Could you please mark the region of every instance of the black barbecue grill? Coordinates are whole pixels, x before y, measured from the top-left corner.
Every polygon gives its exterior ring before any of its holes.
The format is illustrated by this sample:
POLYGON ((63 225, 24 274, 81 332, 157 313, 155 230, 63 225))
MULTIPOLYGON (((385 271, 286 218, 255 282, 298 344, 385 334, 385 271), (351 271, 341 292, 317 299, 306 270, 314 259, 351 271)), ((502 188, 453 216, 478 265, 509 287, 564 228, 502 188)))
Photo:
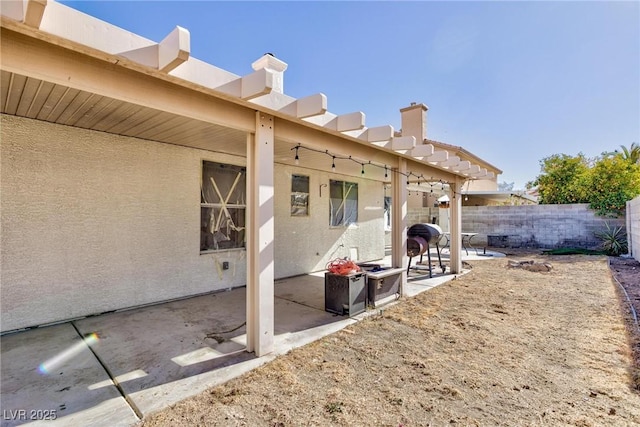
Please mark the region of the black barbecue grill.
POLYGON ((409 258, 407 273, 408 274, 411 267, 411 261, 413 257, 420 256, 420 263, 422 263, 423 254, 426 252, 428 257, 429 273, 429 277, 432 277, 432 268, 430 250, 430 245, 435 245, 437 252, 440 267, 444 273, 446 269, 442 262, 438 243, 442 235, 442 230, 438 225, 425 223, 419 223, 409 227, 407 234, 407 255, 409 258))

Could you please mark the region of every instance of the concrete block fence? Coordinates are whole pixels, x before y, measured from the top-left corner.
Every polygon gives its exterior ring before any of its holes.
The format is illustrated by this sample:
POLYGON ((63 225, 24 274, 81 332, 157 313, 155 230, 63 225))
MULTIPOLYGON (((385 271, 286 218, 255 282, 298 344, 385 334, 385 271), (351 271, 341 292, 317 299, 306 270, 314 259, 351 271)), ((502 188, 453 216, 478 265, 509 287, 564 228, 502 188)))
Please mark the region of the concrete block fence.
MULTIPOLYGON (((479 233, 472 240, 473 246, 485 246, 553 248, 571 247, 575 248, 596 249, 600 246, 601 242, 594 234, 605 229, 605 222, 612 226, 619 226, 626 227, 626 217, 616 218, 608 218, 597 216, 593 210, 589 209, 588 204, 569 204, 567 205, 535 205, 513 206, 465 206, 462 210, 462 232, 479 233)), ((636 212, 640 209, 640 202, 637 198, 634 205, 636 212)), ((640 244, 640 236, 636 236, 636 241, 640 244)), ((638 228, 637 215, 635 224, 638 228)))

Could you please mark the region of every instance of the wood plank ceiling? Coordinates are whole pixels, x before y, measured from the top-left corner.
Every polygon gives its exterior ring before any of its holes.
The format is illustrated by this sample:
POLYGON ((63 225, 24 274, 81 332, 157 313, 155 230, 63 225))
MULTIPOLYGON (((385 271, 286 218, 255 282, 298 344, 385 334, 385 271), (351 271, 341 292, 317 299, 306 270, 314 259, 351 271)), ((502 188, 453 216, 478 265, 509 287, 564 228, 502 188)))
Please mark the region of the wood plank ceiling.
MULTIPOLYGON (((0 78, 0 113, 14 115, 69 126, 143 139, 241 156, 246 156, 246 132, 185 117, 72 88, 2 70, 0 78)), ((324 171, 331 171, 332 158, 328 154, 299 149, 299 166, 324 171)), ((291 165, 295 165, 295 143, 276 140, 274 157, 276 162, 291 165)), ((336 173, 355 177, 361 175, 361 165, 348 160, 336 160, 336 173)), ((384 180, 384 171, 379 168, 367 165, 366 169, 368 178, 384 180)))

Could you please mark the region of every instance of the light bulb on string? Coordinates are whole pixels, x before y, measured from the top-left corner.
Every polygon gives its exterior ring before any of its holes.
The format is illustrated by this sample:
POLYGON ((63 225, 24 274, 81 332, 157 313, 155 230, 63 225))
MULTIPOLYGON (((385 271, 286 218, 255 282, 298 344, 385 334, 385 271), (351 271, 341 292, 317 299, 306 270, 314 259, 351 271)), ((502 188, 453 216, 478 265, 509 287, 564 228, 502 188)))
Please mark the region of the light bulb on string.
POLYGON ((336 168, 335 163, 335 156, 333 156, 332 165, 331 167, 333 172, 335 172, 336 168))
POLYGON ((298 152, 299 146, 296 146, 295 148, 296 152, 295 157, 295 164, 298 165, 299 165, 299 157, 298 152))
POLYGON ((364 162, 362 165, 361 174, 364 175, 365 173, 364 166, 364 162))

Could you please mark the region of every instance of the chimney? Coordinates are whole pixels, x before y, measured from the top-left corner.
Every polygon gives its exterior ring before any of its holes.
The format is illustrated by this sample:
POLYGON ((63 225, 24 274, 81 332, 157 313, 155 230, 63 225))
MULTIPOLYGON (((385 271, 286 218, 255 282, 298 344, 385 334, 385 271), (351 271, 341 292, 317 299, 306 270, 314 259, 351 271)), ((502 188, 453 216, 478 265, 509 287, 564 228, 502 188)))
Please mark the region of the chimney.
POLYGON ((426 138, 427 127, 426 120, 426 114, 428 107, 422 103, 418 104, 414 102, 411 102, 410 106, 400 109, 401 115, 401 131, 402 136, 415 136, 417 144, 422 144, 426 138))
POLYGON ((284 93, 283 82, 283 75, 288 66, 286 63, 278 59, 271 53, 266 53, 260 58, 252 63, 252 68, 256 71, 261 69, 265 69, 274 73, 273 92, 284 93))

